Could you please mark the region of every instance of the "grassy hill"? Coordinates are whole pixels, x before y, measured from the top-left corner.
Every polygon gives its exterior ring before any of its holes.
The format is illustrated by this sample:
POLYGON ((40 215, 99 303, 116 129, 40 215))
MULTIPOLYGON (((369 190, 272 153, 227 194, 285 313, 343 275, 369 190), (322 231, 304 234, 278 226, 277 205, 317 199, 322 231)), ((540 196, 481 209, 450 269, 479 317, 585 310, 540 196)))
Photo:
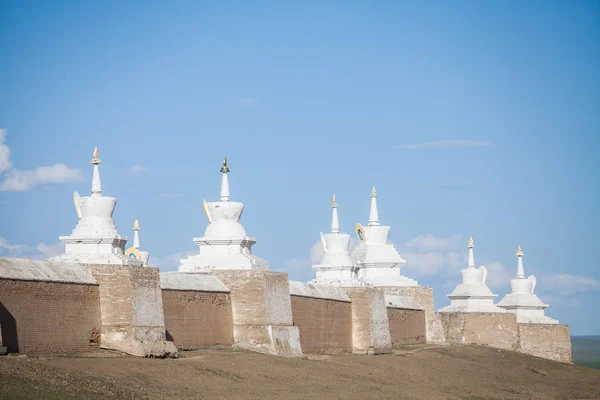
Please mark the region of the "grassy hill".
POLYGON ((442 347, 420 346, 398 351, 394 354, 377 356, 314 356, 303 359, 282 358, 235 350, 208 350, 181 352, 180 359, 139 359, 105 351, 73 357, 50 356, 46 357, 0 356, 0 399, 61 399, 78 398, 95 399, 118 398, 155 399, 173 398, 182 399, 349 399, 548 399, 600 398, 600 370, 560 363, 513 352, 478 346, 446 346, 442 347))
POLYGON ((578 365, 587 367, 600 369, 600 335, 593 336, 571 336, 573 360, 578 365))

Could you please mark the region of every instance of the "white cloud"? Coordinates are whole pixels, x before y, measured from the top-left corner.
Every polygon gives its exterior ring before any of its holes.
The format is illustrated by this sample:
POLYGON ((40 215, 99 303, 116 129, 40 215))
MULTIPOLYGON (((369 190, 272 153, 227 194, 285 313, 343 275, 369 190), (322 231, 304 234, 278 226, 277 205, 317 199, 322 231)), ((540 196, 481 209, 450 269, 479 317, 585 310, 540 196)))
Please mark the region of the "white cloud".
POLYGON ((4 179, 0 185, 0 191, 10 191, 14 192, 30 190, 37 186, 52 184, 62 184, 77 181, 81 181, 84 177, 81 169, 73 169, 69 168, 64 164, 57 164, 53 166, 38 167, 34 171, 24 170, 12 169, 5 173, 4 179))
POLYGON ((514 278, 514 274, 512 274, 499 262, 495 261, 487 264, 486 266, 488 273, 486 282, 490 288, 501 289, 506 289, 510 283, 510 279, 514 278))
POLYGON ((431 234, 426 234, 414 238, 404 244, 404 247, 422 253, 430 252, 431 251, 442 252, 455 251, 462 248, 465 243, 463 234, 454 235, 447 238, 438 238, 431 234))
POLYGON ((285 271, 289 272, 292 271, 301 270, 299 271, 309 270, 312 266, 310 260, 309 260, 305 258, 292 258, 286 262, 285 271))
POLYGON ((3 179, 0 183, 0 191, 7 191, 14 192, 30 190, 37 186, 53 184, 61 184, 83 180, 83 172, 79 169, 73 169, 68 167, 64 164, 56 164, 52 166, 45 166, 39 167, 34 170, 27 170, 11 169, 12 165, 10 158, 10 149, 4 142, 6 134, 6 130, 0 130, 0 174, 4 173, 3 179))
POLYGON ((162 271, 177 271, 180 264, 180 260, 188 257, 192 255, 198 254, 198 250, 187 250, 189 251, 178 252, 171 254, 161 258, 152 256, 150 253, 150 258, 149 265, 157 267, 162 271))
POLYGON ((541 277, 541 282, 540 289, 546 292, 557 294, 560 296, 569 296, 574 294, 598 290, 600 289, 600 282, 594 278, 580 275, 560 274, 553 274, 541 277))
POLYGON ((53 245, 47 245, 44 243, 40 243, 36 246, 36 250, 42 255, 44 259, 47 259, 64 253, 65 249, 64 244, 59 242, 53 245))
POLYGON ((241 97, 235 104, 236 107, 247 108, 256 106, 259 103, 259 99, 254 97, 241 97))
POLYGON ((27 246, 26 245, 18 244, 10 244, 5 238, 1 237, 0 238, 0 254, 7 252, 9 256, 10 255, 15 255, 20 253, 26 250, 27 246))
POLYGON ((135 174, 139 173, 144 172, 148 169, 142 165, 134 165, 127 171, 131 174, 135 174))
POLYGON ((46 259, 64 253, 64 244, 58 243, 52 245, 48 245, 44 243, 40 243, 34 247, 22 244, 11 244, 4 238, 0 236, 0 256, 16 257, 34 259, 46 259))
POLYGON ((405 268, 410 271, 406 275, 425 276, 429 276, 438 274, 445 272, 450 275, 456 274, 462 268, 466 267, 466 262, 467 254, 465 250, 465 242, 463 234, 454 235, 446 238, 438 238, 431 234, 426 234, 414 238, 404 244, 399 250, 401 254, 407 261, 405 268))
POLYGON ((10 158, 10 149, 5 143, 5 139, 7 132, 5 129, 0 129, 0 174, 7 170, 11 168, 12 164, 10 158))
POLYGON ((439 141, 427 142, 421 143, 400 145, 393 148, 402 149, 439 149, 462 148, 485 147, 492 147, 496 145, 491 142, 486 141, 470 140, 443 140, 439 141))

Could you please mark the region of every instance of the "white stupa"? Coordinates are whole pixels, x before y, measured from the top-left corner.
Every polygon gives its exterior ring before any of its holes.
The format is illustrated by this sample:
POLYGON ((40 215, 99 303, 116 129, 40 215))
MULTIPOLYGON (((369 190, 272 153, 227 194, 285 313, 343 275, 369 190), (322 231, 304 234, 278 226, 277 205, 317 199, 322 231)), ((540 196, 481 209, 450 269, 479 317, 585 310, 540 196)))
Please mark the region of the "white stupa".
POLYGON ((50 261, 95 264, 142 265, 141 261, 128 258, 123 254, 127 238, 119 235, 112 217, 116 203, 116 198, 102 196, 102 191, 99 170, 100 159, 98 153, 98 146, 94 150, 92 162, 93 167, 92 192, 90 197, 81 197, 78 192, 74 192, 74 203, 79 221, 70 236, 63 236, 59 238, 65 245, 65 254, 51 258, 50 261))
POLYGON ((125 255, 131 259, 138 260, 142 261, 143 265, 147 267, 149 260, 149 253, 145 251, 140 251, 140 243, 139 236, 140 224, 137 218, 134 222, 133 231, 134 229, 134 239, 133 246, 125 250, 125 255))
POLYGON ((474 246, 473 239, 469 237, 469 255, 467 269, 461 269, 462 281, 448 297, 451 299, 451 304, 439 310, 439 312, 505 312, 505 310, 495 306, 493 302, 497 295, 493 294, 485 282, 487 277, 487 270, 485 266, 475 267, 474 255, 473 250, 474 246))
POLYGON ((332 204, 332 215, 331 232, 326 234, 320 233, 324 254, 320 264, 312 266, 316 273, 316 279, 310 283, 323 284, 333 286, 358 286, 357 274, 348 250, 350 242, 350 235, 344 233, 340 233, 339 227, 338 206, 336 199, 336 195, 334 193, 332 204))
POLYGON ((209 224, 203 237, 192 239, 200 248, 200 254, 191 256, 186 259, 182 259, 178 271, 187 272, 205 271, 217 269, 268 269, 268 263, 264 260, 251 253, 251 248, 256 242, 256 238, 248 237, 244 228, 239 221, 244 208, 243 204, 239 202, 230 202, 230 194, 228 178, 229 169, 227 165, 227 161, 225 157, 220 171, 222 175, 221 202, 202 202, 209 224))
POLYGON ((517 278, 510 280, 511 289, 511 293, 506 295, 498 304, 497 306, 516 314, 518 323, 529 323, 558 324, 558 321, 550 318, 544 315, 544 310, 549 306, 542 302, 534 292, 536 285, 536 280, 535 276, 531 275, 526 279, 525 276, 522 259, 523 253, 519 245, 518 250, 516 254, 518 258, 517 278))
POLYGON ((356 233, 360 244, 353 250, 352 257, 354 265, 358 270, 358 278, 369 286, 418 286, 417 281, 401 275, 400 270, 401 266, 406 263, 406 259, 402 258, 393 245, 387 242, 391 228, 388 226, 381 226, 379 221, 377 205, 377 196, 375 187, 372 188, 370 211, 368 226, 364 227, 358 223, 356 227, 356 233))

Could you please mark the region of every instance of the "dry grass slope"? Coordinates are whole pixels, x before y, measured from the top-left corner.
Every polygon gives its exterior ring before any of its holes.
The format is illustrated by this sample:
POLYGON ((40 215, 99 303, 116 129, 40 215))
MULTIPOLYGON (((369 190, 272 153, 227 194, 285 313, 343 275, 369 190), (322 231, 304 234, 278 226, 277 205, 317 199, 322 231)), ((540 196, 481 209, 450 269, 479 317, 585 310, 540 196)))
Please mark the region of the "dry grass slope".
POLYGON ((41 398, 48 399, 84 398, 91 399, 118 398, 153 399, 171 398, 236 399, 307 399, 578 399, 600 399, 600 371, 556 362, 512 352, 477 346, 451 346, 445 347, 415 346, 382 356, 318 356, 301 359, 280 358, 234 350, 205 350, 182 352, 180 359, 142 359, 121 356, 108 352, 100 352, 74 357, 20 357, 14 356, 0 357, 0 398, 21 399, 41 398))

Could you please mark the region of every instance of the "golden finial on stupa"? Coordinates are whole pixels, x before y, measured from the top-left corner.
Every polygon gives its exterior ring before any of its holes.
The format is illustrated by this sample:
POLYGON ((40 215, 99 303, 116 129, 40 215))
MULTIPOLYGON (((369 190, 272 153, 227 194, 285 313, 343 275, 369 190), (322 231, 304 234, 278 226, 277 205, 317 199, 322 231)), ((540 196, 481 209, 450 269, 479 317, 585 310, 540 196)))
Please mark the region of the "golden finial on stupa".
POLYGON ((518 249, 516 255, 519 257, 521 257, 525 254, 521 251, 523 250, 521 248, 519 244, 518 249))
POLYGON ((468 248, 474 248, 474 244, 473 239, 471 236, 469 239, 468 248))
POLYGON ((375 186, 373 186, 371 194, 372 199, 373 198, 377 197, 377 194, 375 186))
POLYGON ((140 229, 140 225, 138 219, 135 219, 133 229, 137 231, 138 230, 140 229))
POLYGON ((225 155, 223 162, 223 165, 220 171, 222 173, 226 173, 230 172, 230 170, 227 165, 227 159, 225 155))
POLYGON ((332 208, 337 208, 338 204, 336 200, 336 195, 334 192, 333 197, 332 204, 332 208))
POLYGON ((93 156, 93 158, 90 163, 96 165, 101 163, 101 161, 99 158, 99 153, 97 145, 94 149, 93 156))

